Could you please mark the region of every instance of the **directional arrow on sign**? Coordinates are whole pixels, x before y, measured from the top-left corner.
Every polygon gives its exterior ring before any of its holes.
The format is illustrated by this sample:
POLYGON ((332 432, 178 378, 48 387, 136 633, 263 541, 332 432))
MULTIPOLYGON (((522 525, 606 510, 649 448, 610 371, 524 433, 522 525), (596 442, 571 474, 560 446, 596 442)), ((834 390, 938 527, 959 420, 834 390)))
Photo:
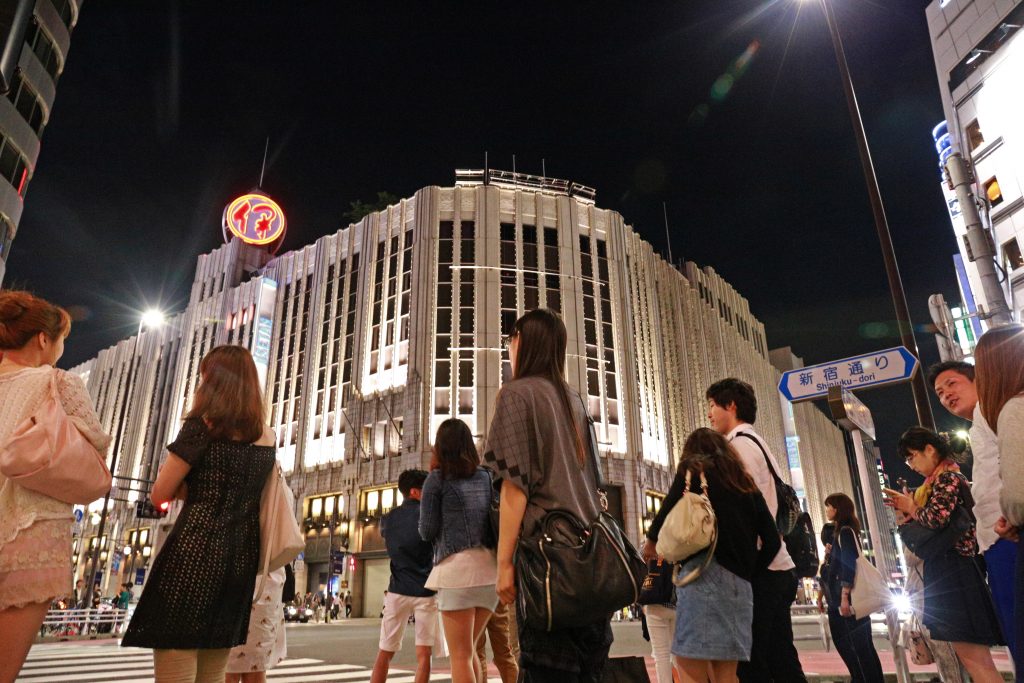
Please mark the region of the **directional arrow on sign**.
POLYGON ((907 348, 901 346, 884 350, 788 371, 783 374, 779 384, 779 392, 792 403, 826 397, 830 386, 840 386, 851 391, 910 381, 919 369, 920 362, 907 348))

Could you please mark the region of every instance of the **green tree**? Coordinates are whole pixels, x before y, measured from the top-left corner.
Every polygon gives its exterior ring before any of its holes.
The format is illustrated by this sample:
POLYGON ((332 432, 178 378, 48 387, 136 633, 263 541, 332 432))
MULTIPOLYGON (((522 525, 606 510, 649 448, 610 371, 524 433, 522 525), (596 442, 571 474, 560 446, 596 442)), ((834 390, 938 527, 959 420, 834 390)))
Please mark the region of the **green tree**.
POLYGON ((350 208, 343 216, 351 223, 357 222, 367 215, 371 213, 384 210, 389 206, 398 203, 399 198, 390 192, 384 191, 380 191, 376 193, 376 199, 366 202, 359 200, 350 202, 350 208))

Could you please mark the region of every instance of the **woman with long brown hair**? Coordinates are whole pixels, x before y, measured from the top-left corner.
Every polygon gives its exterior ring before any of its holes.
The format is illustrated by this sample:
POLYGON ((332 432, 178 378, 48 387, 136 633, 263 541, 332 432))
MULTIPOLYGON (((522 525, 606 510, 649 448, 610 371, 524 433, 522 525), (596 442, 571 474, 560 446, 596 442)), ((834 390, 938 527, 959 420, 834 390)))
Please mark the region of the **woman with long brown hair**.
POLYGON ((832 639, 851 675, 852 683, 882 683, 884 679, 883 671, 872 641, 870 615, 854 615, 851 606, 851 592, 856 580, 856 565, 861 552, 859 541, 861 526, 856 514, 852 498, 842 493, 834 493, 825 498, 824 505, 827 519, 835 525, 831 543, 826 546, 826 560, 821 573, 828 605, 827 612, 832 639))
MULTIPOLYGON (((497 553, 497 594, 504 604, 515 602, 516 580, 513 557, 520 534, 531 536, 547 512, 556 509, 566 510, 581 520, 594 520, 601 510, 596 473, 589 455, 589 419, 580 396, 565 381, 567 332, 558 314, 546 309, 537 309, 519 317, 506 340, 514 378, 503 386, 498 395, 484 454, 487 465, 493 469, 500 486, 500 529, 497 553)), ((549 681, 600 681, 612 638, 610 615, 593 623, 549 632, 528 629, 520 618, 521 668, 524 682, 549 681)))
POLYGON ((765 500, 731 444, 717 431, 700 427, 690 435, 685 443, 674 481, 648 532, 644 553, 648 557, 656 554, 655 546, 668 513, 684 496, 689 475, 690 491, 700 493, 702 473, 707 481, 707 494, 717 519, 717 539, 710 560, 702 571, 709 549, 704 549, 692 557, 683 559, 679 571, 682 577, 699 570, 696 580, 676 588, 676 627, 672 647, 676 668, 685 683, 706 681, 709 671, 714 683, 729 683, 737 680, 737 662, 749 660, 752 643, 753 595, 751 580, 756 572, 767 567, 781 547, 781 538, 765 500))
MULTIPOLYGON (((1003 517, 996 523, 995 530, 1001 537, 1018 541, 1019 529, 1024 526, 1024 326, 1016 323, 988 330, 980 339, 975 351, 977 387, 981 412, 997 437, 1002 485, 1000 500, 1003 517)), ((1018 542, 1014 604, 1015 667, 1018 672, 1024 671, 1024 543, 1018 542)))
MULTIPOLYGON (((53 599, 71 594, 72 574, 68 567, 71 539, 72 505, 24 487, 0 474, 0 630, 4 643, 0 653, 0 682, 9 683, 15 679, 53 599)), ((72 320, 64 309, 26 292, 9 290, 0 292, 0 443, 36 412, 55 385, 61 406, 81 433, 101 452, 106 450, 111 438, 103 432, 85 385, 79 377, 53 367, 62 355, 72 320)))
POLYGON ((211 350, 200 363, 200 382, 185 421, 158 474, 150 496, 158 507, 177 498, 185 503, 155 563, 154 567, 121 645, 154 648, 156 683, 184 682, 223 683, 229 649, 245 642, 257 574, 260 548, 259 512, 261 495, 275 461, 275 435, 264 423, 264 407, 255 364, 245 347, 222 345, 211 350))

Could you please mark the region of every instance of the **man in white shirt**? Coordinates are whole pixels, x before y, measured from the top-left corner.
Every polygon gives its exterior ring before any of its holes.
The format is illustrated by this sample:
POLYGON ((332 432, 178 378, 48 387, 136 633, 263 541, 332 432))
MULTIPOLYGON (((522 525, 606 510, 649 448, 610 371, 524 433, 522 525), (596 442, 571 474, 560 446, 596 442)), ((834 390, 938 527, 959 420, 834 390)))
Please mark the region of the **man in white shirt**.
MULTIPOLYGON (((806 681, 794 643, 790 608, 796 596, 798 581, 795 571, 795 565, 784 543, 768 568, 755 576, 752 583, 753 597, 752 647, 750 662, 740 662, 738 668, 739 679, 744 683, 758 682, 799 683, 806 681)), ((770 467, 778 474, 779 466, 767 445, 751 426, 756 421, 757 403, 752 386, 738 379, 728 378, 715 383, 705 392, 709 403, 709 417, 713 429, 726 437, 739 455, 745 467, 764 497, 770 512, 774 517, 778 510, 777 488, 770 467)))
POLYGON ((1017 663, 1018 655, 1015 639, 1014 604, 1015 571, 1017 548, 1017 530, 1007 526, 1000 507, 1000 494, 1002 486, 997 438, 982 415, 974 378, 975 369, 973 365, 960 361, 946 361, 932 366, 928 373, 928 381, 933 387, 940 402, 947 411, 972 423, 970 430, 970 442, 973 459, 971 491, 975 504, 976 530, 979 549, 985 560, 989 584, 1004 637, 1017 663))

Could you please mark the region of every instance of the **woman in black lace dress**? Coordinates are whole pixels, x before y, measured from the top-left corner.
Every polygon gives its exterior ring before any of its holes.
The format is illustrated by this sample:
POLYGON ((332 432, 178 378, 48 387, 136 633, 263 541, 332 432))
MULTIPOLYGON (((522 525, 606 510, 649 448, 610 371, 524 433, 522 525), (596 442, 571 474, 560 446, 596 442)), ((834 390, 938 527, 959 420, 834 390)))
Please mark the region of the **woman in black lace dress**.
POLYGON ((156 506, 179 497, 185 503, 155 563, 154 567, 121 645, 154 648, 156 683, 222 683, 229 649, 245 642, 258 567, 260 541, 259 516, 261 494, 275 461, 275 435, 264 423, 264 408, 255 366, 248 350, 237 346, 217 346, 200 363, 201 382, 196 391, 192 407, 158 475, 151 496, 156 506))

